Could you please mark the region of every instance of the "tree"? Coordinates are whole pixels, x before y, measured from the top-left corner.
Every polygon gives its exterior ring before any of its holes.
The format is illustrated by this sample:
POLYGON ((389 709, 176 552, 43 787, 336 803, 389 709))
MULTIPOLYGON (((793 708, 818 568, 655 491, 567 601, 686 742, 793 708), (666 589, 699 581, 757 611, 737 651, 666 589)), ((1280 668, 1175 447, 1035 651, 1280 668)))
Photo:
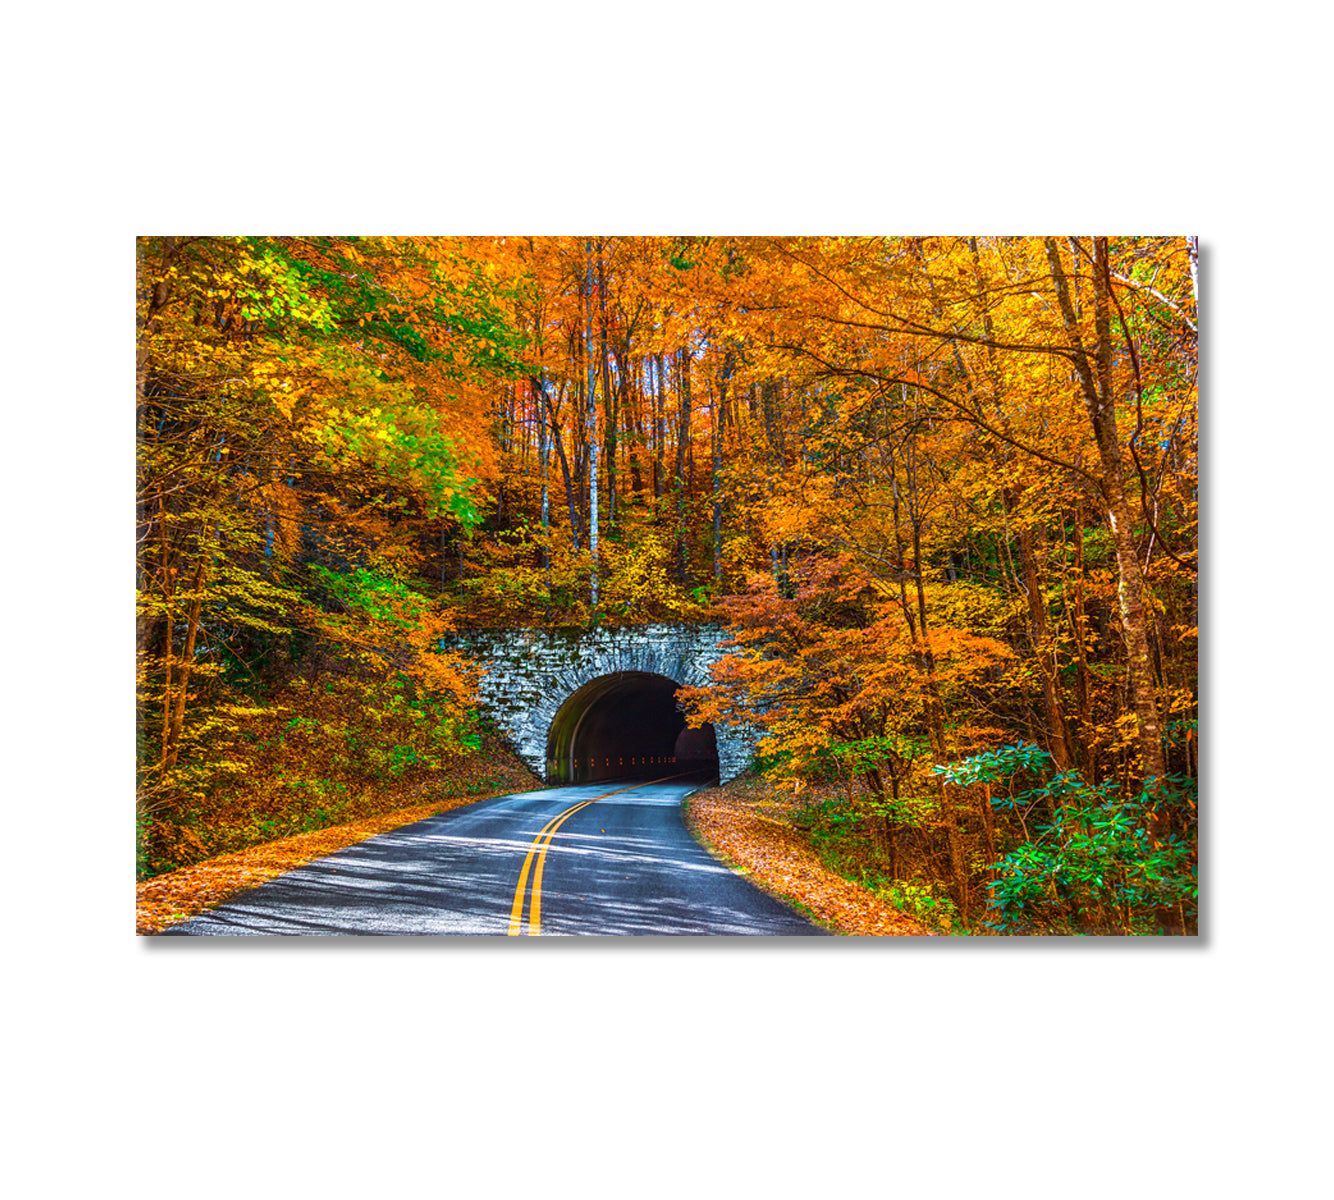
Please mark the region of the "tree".
POLYGON ((492 466, 482 381, 515 372, 518 339, 501 321, 496 289, 457 244, 440 239, 144 238, 139 243, 137 379, 138 425, 140 800, 146 818, 199 802, 245 766, 228 748, 241 729, 267 712, 270 694, 290 680, 298 645, 323 647, 318 660, 382 679, 391 669, 460 712, 467 703, 469 681, 430 649, 443 619, 409 598, 421 590, 419 542, 422 526, 444 520, 475 525, 474 485, 492 466), (373 613, 336 580, 400 597, 401 651, 380 655, 373 613))

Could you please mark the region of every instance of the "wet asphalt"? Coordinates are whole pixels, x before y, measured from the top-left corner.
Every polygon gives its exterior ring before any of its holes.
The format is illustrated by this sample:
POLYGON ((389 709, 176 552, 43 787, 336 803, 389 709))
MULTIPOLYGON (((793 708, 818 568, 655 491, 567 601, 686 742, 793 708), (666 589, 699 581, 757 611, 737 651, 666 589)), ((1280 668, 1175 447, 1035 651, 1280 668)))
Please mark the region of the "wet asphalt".
POLYGON ((810 936, 827 933, 714 859, 691 837, 682 820, 681 801, 698 783, 602 782, 517 793, 448 812, 360 842, 235 896, 210 911, 169 928, 158 936, 347 935, 611 936, 698 935, 810 936), (543 829, 586 799, 594 802, 569 814, 552 833, 543 861, 543 829), (539 925, 532 921, 533 888, 540 862, 539 925))

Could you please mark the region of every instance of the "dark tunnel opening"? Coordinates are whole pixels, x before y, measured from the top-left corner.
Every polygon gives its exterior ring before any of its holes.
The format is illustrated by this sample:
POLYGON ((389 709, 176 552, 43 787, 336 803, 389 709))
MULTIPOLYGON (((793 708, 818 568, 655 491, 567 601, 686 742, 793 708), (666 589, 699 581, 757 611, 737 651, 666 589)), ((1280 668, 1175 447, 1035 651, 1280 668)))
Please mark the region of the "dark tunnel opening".
POLYGON ((547 780, 556 784, 618 779, 653 779, 686 773, 716 778, 718 771, 716 740, 711 724, 697 730, 688 729, 676 702, 677 683, 663 676, 644 672, 622 672, 599 677, 572 693, 556 714, 549 729, 547 751, 547 780))

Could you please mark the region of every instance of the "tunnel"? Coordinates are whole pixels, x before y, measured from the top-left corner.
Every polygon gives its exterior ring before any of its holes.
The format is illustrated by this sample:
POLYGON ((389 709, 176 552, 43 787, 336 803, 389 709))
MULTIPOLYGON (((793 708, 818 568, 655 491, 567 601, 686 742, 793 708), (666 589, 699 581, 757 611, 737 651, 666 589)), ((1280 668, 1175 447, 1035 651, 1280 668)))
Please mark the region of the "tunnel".
POLYGON ((549 729, 546 760, 548 782, 576 783, 600 780, 653 779, 688 773, 717 778, 718 762, 715 734, 711 724, 697 730, 688 729, 676 701, 677 683, 665 676, 643 672, 618 672, 594 679, 571 694, 557 712, 549 729))

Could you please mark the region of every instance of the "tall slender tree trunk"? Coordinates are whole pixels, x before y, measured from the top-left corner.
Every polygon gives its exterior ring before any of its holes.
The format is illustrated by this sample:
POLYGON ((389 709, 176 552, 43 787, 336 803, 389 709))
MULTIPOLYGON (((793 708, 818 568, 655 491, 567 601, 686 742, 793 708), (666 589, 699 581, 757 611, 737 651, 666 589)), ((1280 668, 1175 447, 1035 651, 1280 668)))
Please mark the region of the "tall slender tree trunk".
POLYGON ((1034 552, 1032 531, 1021 520, 1018 532, 1023 583, 1029 610, 1032 645, 1043 683, 1044 701, 1051 751, 1057 767, 1062 772, 1070 770, 1073 763, 1057 687, 1058 666, 1055 645, 1050 634, 1045 602, 1040 589, 1034 552))
POLYGON ((725 355, 713 416, 712 462, 711 481, 713 500, 713 558, 715 591, 721 590, 722 574, 722 505, 721 482, 722 433, 725 419, 728 389, 733 369, 734 359, 732 351, 728 350, 725 355))
POLYGON ((1125 490, 1111 369, 1110 265, 1107 237, 1094 237, 1093 271, 1095 336, 1092 354, 1084 345, 1058 249, 1052 237, 1044 240, 1056 293, 1100 459, 1100 489, 1114 540, 1118 573, 1118 601, 1126 646, 1133 707, 1137 717, 1142 774, 1146 783, 1166 775, 1159 714, 1145 616, 1144 583, 1133 536, 1132 518, 1125 490))
POLYGON ((607 475, 608 506, 607 513, 609 530, 614 530, 616 519, 617 497, 617 445, 620 414, 619 389, 614 394, 611 386, 609 354, 607 332, 606 293, 606 273, 603 247, 600 242, 598 261, 599 331, 603 402, 605 410, 604 432, 607 475))
POLYGON ((653 484, 655 501, 661 501, 665 486, 665 422, 666 400, 665 363, 664 353, 657 353, 655 357, 656 377, 656 399, 654 415, 655 441, 655 455, 653 467, 653 484))
POLYGON ((587 374, 587 412, 586 421, 589 467, 589 490, 590 603, 593 610, 597 608, 599 591, 598 568, 598 517, 599 503, 598 480, 597 413, 596 407, 595 366, 593 355, 593 323, 592 306, 593 272, 592 245, 586 242, 587 259, 585 301, 585 358, 587 374))
POLYGON ((676 571, 678 581, 684 584, 687 580, 688 560, 686 518, 685 470, 691 418, 690 351, 687 346, 678 350, 680 401, 676 460, 675 465, 674 489, 676 531, 676 571))
MULTIPOLYGON (((777 416, 776 384, 771 380, 765 380, 761 385, 761 395, 762 417, 765 430, 765 469, 767 497, 772 500, 775 494, 775 475, 781 480, 783 469, 782 457, 775 432, 777 416)), ((785 581, 780 565, 778 543, 771 540, 769 546, 772 577, 782 585, 785 581)))
MULTIPOLYGON (((540 477, 540 520, 543 536, 549 534, 550 526, 549 498, 547 419, 546 409, 544 371, 530 377, 530 385, 532 389, 537 420, 539 473, 540 477)), ((544 544, 542 552, 542 564, 549 572, 550 568, 549 546, 544 544)))
POLYGON ((577 553, 581 544, 580 527, 576 480, 573 478, 560 432, 555 409, 543 382, 543 392, 550 420, 551 436, 561 468, 566 494, 571 532, 572 549, 577 553))
MULTIPOLYGON (((1091 689, 1087 659, 1086 632, 1087 621, 1084 603, 1085 562, 1083 528, 1084 514, 1082 505, 1077 505, 1075 511, 1076 557, 1073 634, 1078 656, 1078 666, 1076 678, 1077 698, 1081 731, 1081 741, 1087 750, 1087 732, 1092 725, 1091 706, 1091 689)), ((1094 760, 1087 755, 1086 766, 1089 782, 1097 783, 1094 760)))
MULTIPOLYGON (((711 480, 713 527, 713 568, 715 593, 721 590, 722 570, 722 543, 721 458, 721 418, 718 401, 714 402, 713 409, 711 480)), ((725 394, 726 383, 722 383, 721 388, 725 394)))
MULTIPOLYGON (((202 609, 203 591, 209 554, 201 545, 201 558, 191 584, 192 594, 186 622, 186 636, 179 667, 174 682, 174 697, 169 692, 164 698, 164 709, 170 703, 171 714, 164 741, 162 765, 167 770, 174 768, 178 760, 188 694, 188 686, 193 667, 195 647, 202 609)), ((168 645, 169 655, 174 655, 174 646, 168 645)))
POLYGON ((628 342, 622 349, 613 351, 618 374, 618 391, 623 400, 618 402, 618 410, 624 410, 627 436, 626 460, 630 476, 631 495, 637 500, 642 499, 643 483, 640 458, 643 451, 645 438, 643 397, 641 376, 635 360, 630 356, 628 342))
POLYGON ((146 260, 149 244, 157 239, 139 238, 137 246, 138 285, 145 293, 145 305, 139 318, 136 333, 136 406, 141 415, 145 404, 148 380, 152 364, 152 340, 157 324, 157 317, 170 301, 172 288, 167 275, 178 253, 178 240, 174 237, 163 237, 162 242, 162 260, 156 272, 157 278, 151 278, 146 260))
MULTIPOLYGON (((906 488, 904 498, 911 533, 913 554, 910 574, 913 578, 917 611, 917 627, 920 632, 920 645, 917 653, 920 666, 925 673, 928 697, 926 711, 934 748, 942 761, 949 756, 945 735, 945 709, 937 678, 937 666, 928 636, 929 627, 922 570, 921 533, 923 517, 919 492, 916 435, 917 424, 915 418, 904 446, 903 460, 906 488)), ((900 488, 891 462, 891 489, 896 539, 901 567, 905 566, 899 524, 900 488)), ((914 394, 914 419, 916 415, 917 398, 914 394)), ((907 389, 904 385, 905 408, 907 403, 907 389)))

